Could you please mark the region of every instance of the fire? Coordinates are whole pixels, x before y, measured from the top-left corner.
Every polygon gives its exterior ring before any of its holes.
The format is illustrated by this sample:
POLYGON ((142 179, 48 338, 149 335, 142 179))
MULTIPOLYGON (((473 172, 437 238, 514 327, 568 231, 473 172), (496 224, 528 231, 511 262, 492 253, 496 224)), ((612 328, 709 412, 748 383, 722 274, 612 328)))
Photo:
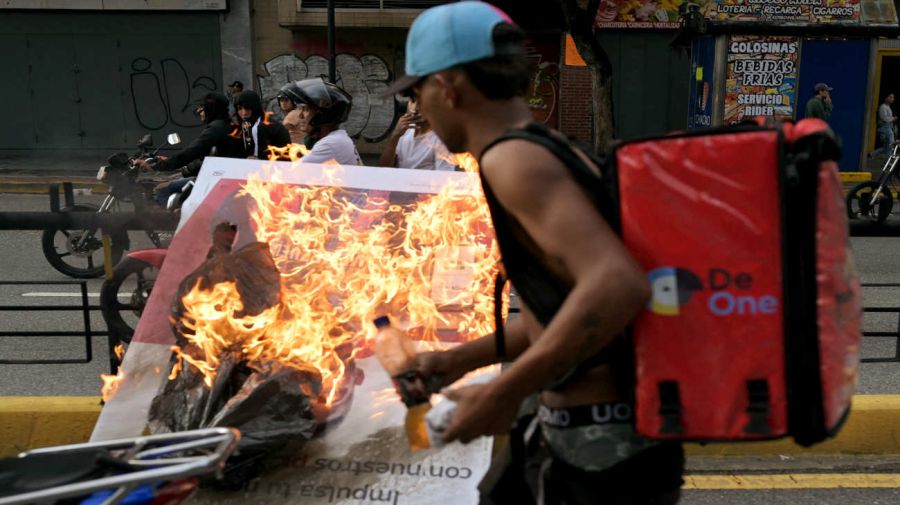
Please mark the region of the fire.
POLYGON ((477 160, 472 154, 467 152, 463 153, 451 153, 452 158, 447 161, 461 168, 466 172, 475 173, 479 172, 479 166, 477 160))
MULTIPOLYGON (((185 335, 195 352, 176 351, 177 357, 203 374, 207 385, 211 385, 221 358, 227 353, 237 353, 251 367, 273 361, 303 369, 316 368, 322 377, 322 396, 328 406, 339 396, 349 360, 369 352, 368 347, 376 332, 371 320, 386 313, 418 339, 440 347, 440 337, 470 340, 494 331, 492 284, 498 268, 499 254, 492 238, 488 209, 475 177, 467 178, 465 183, 448 184, 441 193, 412 200, 398 193, 393 204, 386 193, 372 190, 367 194, 334 186, 302 186, 281 184, 276 173, 267 181, 253 175, 241 191, 257 203, 252 216, 257 241, 267 243, 281 275, 280 303, 254 316, 240 315, 243 308, 234 283, 224 282, 202 290, 198 284, 182 298, 192 335, 185 335)), ((340 167, 333 167, 333 178, 340 178, 340 167)))
MULTIPOLYGON (((116 375, 106 374, 101 374, 100 376, 103 383, 101 390, 101 397, 104 402, 107 402, 113 398, 117 392, 120 383, 124 377, 124 373, 120 367, 116 375)), ((114 347, 113 351, 119 363, 121 363, 125 352, 124 345, 120 343, 114 347)))
POLYGON ((120 368, 116 375, 106 374, 101 374, 101 379, 103 382, 101 389, 101 397, 104 402, 108 402, 114 397, 118 390, 120 384, 124 377, 124 371, 120 368))
POLYGON ((268 159, 271 160, 289 160, 292 162, 296 162, 309 153, 309 149, 304 145, 291 143, 284 147, 269 146, 268 159))

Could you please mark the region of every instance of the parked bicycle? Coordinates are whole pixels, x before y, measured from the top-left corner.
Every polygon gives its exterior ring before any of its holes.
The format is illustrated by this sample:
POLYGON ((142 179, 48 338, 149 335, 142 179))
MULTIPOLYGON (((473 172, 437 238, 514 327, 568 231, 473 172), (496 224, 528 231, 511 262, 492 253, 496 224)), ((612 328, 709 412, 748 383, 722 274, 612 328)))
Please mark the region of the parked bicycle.
MULTIPOLYGON (((139 213, 159 208, 152 198, 152 193, 159 180, 139 178, 141 170, 133 165, 136 159, 150 159, 155 157, 159 148, 152 150, 153 138, 149 134, 142 137, 138 145, 139 151, 129 156, 125 153, 116 153, 107 159, 108 164, 100 167, 96 178, 108 185, 108 192, 99 207, 89 204, 77 204, 64 208, 63 212, 81 212, 113 213, 122 211, 122 203, 130 202, 135 212, 139 213)), ((104 274, 104 252, 100 228, 68 230, 56 228, 45 230, 42 235, 42 249, 46 259, 57 271, 74 278, 94 278, 104 274)), ((117 264, 130 245, 127 230, 109 230, 112 264, 117 264)), ((148 230, 146 235, 156 247, 162 247, 171 234, 148 230)), ((180 143, 179 135, 174 133, 167 136, 167 144, 174 145, 180 143)))
POLYGON ((846 197, 846 205, 849 219, 867 219, 877 223, 883 223, 890 215, 892 209, 895 192, 892 192, 893 183, 892 179, 900 159, 900 144, 895 144, 881 171, 876 180, 866 181, 856 185, 848 193, 846 197))

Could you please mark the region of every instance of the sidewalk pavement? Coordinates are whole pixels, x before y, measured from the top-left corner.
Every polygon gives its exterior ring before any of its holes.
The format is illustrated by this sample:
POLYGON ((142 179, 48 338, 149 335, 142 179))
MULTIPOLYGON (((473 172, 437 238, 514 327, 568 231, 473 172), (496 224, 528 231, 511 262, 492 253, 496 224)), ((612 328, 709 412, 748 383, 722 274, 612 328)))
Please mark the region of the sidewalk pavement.
POLYGON ((81 152, 63 151, 49 151, 43 152, 8 150, 0 150, 0 193, 15 193, 46 194, 51 183, 72 182, 75 189, 104 193, 107 187, 96 179, 96 174, 100 166, 106 163, 107 151, 85 151, 81 152))
MULTIPOLYGON (((72 182, 75 189, 97 193, 104 193, 107 187, 95 179, 98 168, 105 164, 107 156, 111 154, 111 150, 59 151, 22 151, 0 150, 0 193, 13 193, 46 194, 48 186, 53 183, 72 182)), ((871 179, 873 172, 842 172, 841 176, 846 190, 859 182, 871 179)), ((880 166, 872 170, 880 171, 880 166)), ((375 161, 370 157, 369 162, 375 161)))

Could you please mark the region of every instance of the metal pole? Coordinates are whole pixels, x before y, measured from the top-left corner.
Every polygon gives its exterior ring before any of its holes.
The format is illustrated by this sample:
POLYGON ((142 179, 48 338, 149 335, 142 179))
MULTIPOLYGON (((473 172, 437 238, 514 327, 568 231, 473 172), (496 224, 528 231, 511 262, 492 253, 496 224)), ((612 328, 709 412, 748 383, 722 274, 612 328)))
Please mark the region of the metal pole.
POLYGON ((335 83, 336 79, 335 54, 335 0, 328 0, 327 5, 327 33, 328 55, 328 62, 329 82, 335 83))

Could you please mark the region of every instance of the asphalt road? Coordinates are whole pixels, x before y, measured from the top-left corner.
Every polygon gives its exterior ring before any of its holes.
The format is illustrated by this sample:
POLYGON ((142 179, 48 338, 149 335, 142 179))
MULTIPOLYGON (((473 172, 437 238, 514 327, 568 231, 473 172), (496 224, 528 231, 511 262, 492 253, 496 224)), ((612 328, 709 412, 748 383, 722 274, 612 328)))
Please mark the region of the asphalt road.
MULTIPOLYGON (((900 472, 900 462, 895 458, 852 457, 837 464, 819 460, 791 465, 787 456, 774 456, 751 462, 730 460, 731 467, 720 461, 689 461, 688 476, 745 474, 753 476, 766 475, 794 480, 796 475, 812 473, 838 473, 831 480, 844 488, 827 489, 815 488, 772 489, 779 485, 764 480, 760 489, 743 489, 731 484, 712 489, 685 488, 680 503, 687 505, 764 505, 782 502, 801 504, 900 504, 900 484, 891 488, 864 487, 871 485, 853 480, 860 474, 881 473, 896 475, 900 472)), ((0 395, 97 395, 100 387, 99 373, 107 372, 108 362, 105 336, 93 339, 93 361, 86 364, 49 365, 0 365, 0 395)), ((0 259, 4 268, 0 280, 35 281, 71 281, 48 265, 41 252, 39 231, 0 231, 0 259)), ((900 283, 900 238, 857 237, 852 240, 862 282, 900 283)), ((70 358, 84 355, 84 340, 74 338, 0 338, 0 359, 70 358)), ((0 286, 0 305, 17 305, 78 304, 78 285, 54 285, 10 286, 0 286)), ((0 332, 20 330, 76 330, 84 325, 80 312, 0 312, 0 332)), ((859 393, 900 393, 900 363, 864 363, 861 369, 859 393)), ((47 196, 0 194, 0 211, 39 211, 48 208, 47 196)), ((894 288, 865 288, 864 301, 867 306, 900 306, 900 287, 894 288)), ((865 338, 862 348, 864 358, 892 357, 897 349, 897 339, 865 338)), ((866 330, 895 331, 899 322, 896 313, 878 317, 866 316, 866 330)), ((96 304, 101 280, 87 281, 91 303, 96 304)), ((96 331, 106 330, 98 312, 91 316, 91 327, 96 331)), ((134 247, 148 246, 149 242, 136 231, 132 236, 134 247)), ((97 202, 97 196, 77 196, 76 201, 97 202)))
MULTIPOLYGON (((17 305, 38 306, 55 305, 80 306, 80 286, 76 281, 54 270, 41 253, 41 231, 0 231, 0 264, 4 270, 0 274, 0 281, 63 282, 68 284, 0 285, 0 305, 17 305)), ((0 364, 0 396, 98 395, 101 384, 100 373, 109 373, 109 357, 106 337, 93 337, 93 358, 90 363, 76 364, 29 365, 0 364)), ((82 359, 86 357, 86 340, 82 337, 0 337, 0 360, 41 360, 82 359)), ((79 311, 15 312, 1 311, 0 316, 0 332, 21 331, 82 331, 85 327, 83 313, 79 311)), ((47 195, 0 194, 0 211, 4 212, 49 210, 49 201, 47 195)), ((101 279, 89 279, 87 283, 90 304, 97 305, 101 279)), ((92 331, 106 331, 100 312, 92 311, 89 324, 92 331)), ((150 242, 142 232, 132 232, 132 248, 151 247, 150 242)), ((76 195, 75 201, 98 204, 101 198, 95 195, 76 195)))
MULTIPOLYGON (((93 342, 93 361, 87 364, 45 365, 0 365, 0 395, 95 395, 98 391, 100 373, 107 372, 108 360, 105 337, 94 337, 93 342)), ((31 281, 73 281, 49 266, 41 252, 39 231, 0 231, 0 259, 4 268, 0 280, 31 281)), ((900 237, 854 237, 852 241, 861 278, 864 283, 900 283, 900 237)), ((85 356, 84 339, 65 337, 0 337, 0 359, 59 359, 85 356)), ((78 284, 58 285, 0 286, 0 305, 79 305, 78 284)), ((77 330, 85 326, 80 312, 0 312, 0 331, 51 330, 77 330)), ((864 363, 861 368, 859 392, 869 394, 900 393, 900 363, 864 363)), ((0 194, 0 211, 40 211, 49 208, 47 197, 42 195, 0 194)), ((890 358, 896 355, 898 343, 896 338, 865 338, 862 347, 862 358, 890 358)), ((900 306, 900 286, 893 288, 864 288, 864 302, 866 306, 900 306)), ((870 331, 897 331, 898 314, 867 314, 866 329, 870 331)), ((149 242, 142 232, 132 232, 132 248, 149 247, 149 242)), ((91 302, 97 305, 100 280, 89 280, 87 284, 91 302)), ((93 312, 90 327, 95 331, 105 331, 99 312, 93 312)), ((95 195, 78 195, 75 202, 98 203, 99 197, 95 195)))

